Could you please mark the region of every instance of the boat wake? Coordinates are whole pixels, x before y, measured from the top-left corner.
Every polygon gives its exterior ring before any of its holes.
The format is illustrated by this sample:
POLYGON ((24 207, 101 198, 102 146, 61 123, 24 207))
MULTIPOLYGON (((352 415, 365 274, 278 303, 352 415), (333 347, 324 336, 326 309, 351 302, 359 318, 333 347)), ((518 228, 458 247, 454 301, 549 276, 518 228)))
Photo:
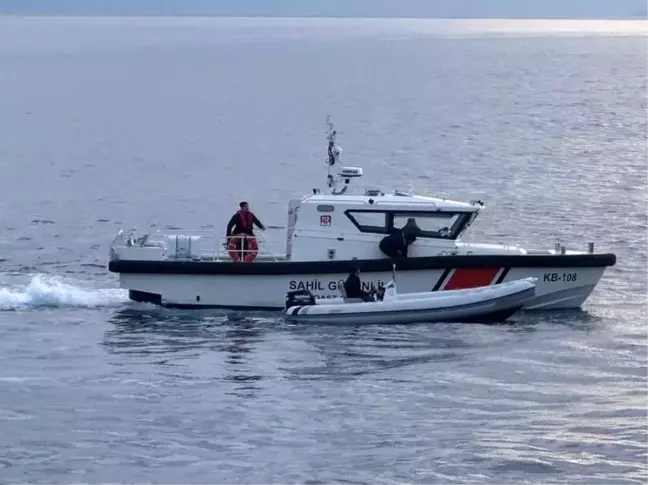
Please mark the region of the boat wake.
POLYGON ((64 282, 62 278, 56 276, 36 275, 25 285, 10 287, 0 287, 0 311, 36 308, 74 307, 89 308, 115 306, 128 301, 127 291, 120 289, 97 289, 85 288, 70 283, 64 282))

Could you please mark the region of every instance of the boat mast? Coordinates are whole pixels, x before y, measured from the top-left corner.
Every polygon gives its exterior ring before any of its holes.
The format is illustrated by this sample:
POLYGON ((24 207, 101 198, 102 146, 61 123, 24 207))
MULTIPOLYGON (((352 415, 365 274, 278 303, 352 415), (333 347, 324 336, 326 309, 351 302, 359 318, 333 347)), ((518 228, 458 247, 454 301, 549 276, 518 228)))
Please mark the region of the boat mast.
POLYGON ((327 130, 328 150, 326 162, 328 166, 327 183, 328 187, 332 189, 333 194, 337 194, 337 180, 332 173, 332 169, 336 163, 340 161, 342 150, 336 143, 336 137, 337 133, 331 120, 331 115, 327 115, 327 130))
POLYGON ((333 195, 343 195, 347 190, 351 179, 355 179, 363 176, 362 168, 356 167, 340 167, 336 173, 333 173, 333 168, 340 160, 342 150, 340 146, 336 144, 336 137, 337 133, 332 124, 330 114, 327 117, 327 124, 328 132, 327 136, 328 142, 328 155, 326 161, 328 167, 327 184, 333 195), (344 184, 342 188, 338 190, 338 186, 341 182, 344 184))

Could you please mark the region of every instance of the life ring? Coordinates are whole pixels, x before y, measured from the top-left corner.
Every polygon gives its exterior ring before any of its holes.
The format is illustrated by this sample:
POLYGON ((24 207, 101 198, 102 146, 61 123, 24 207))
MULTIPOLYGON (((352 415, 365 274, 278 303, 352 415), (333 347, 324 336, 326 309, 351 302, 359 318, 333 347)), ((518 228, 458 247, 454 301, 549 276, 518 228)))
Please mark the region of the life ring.
POLYGON ((232 260, 235 261, 251 262, 257 257, 258 251, 258 245, 255 237, 242 233, 230 237, 227 247, 228 253, 232 260), (247 250, 241 251, 243 240, 247 240, 247 250))

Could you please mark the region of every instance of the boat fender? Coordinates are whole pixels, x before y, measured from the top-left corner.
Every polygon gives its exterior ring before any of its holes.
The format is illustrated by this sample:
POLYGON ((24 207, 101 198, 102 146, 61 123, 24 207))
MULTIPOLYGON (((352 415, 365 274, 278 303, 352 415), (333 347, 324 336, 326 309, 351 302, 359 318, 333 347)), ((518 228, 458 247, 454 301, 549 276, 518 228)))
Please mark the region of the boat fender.
POLYGON ((286 294, 285 303, 285 308, 287 311, 290 307, 299 306, 305 306, 316 305, 316 300, 313 294, 309 290, 301 289, 299 290, 290 291, 286 294))
POLYGON ((241 233, 235 235, 230 238, 227 247, 228 254, 233 261, 251 262, 257 257, 258 251, 258 247, 256 239, 254 236, 250 236, 246 234, 241 233), (244 238, 247 242, 247 249, 244 253, 241 250, 244 238))

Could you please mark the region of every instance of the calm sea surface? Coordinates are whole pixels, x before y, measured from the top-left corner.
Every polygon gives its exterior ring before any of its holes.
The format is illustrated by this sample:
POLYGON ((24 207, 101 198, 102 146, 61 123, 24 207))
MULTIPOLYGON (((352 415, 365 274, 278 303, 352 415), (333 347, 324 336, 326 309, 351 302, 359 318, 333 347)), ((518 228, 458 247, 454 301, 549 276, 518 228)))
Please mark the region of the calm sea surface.
POLYGON ((638 484, 647 482, 646 339, 647 249, 646 134, 647 50, 646 22, 227 19, 160 19, 13 18, 0 18, 0 480, 25 483, 501 483, 638 484), (556 240, 583 250, 589 241, 619 257, 581 311, 524 315, 513 325, 323 326, 290 326, 272 314, 172 311, 130 303, 106 267, 110 240, 121 227, 215 228, 222 233, 239 200, 247 199, 264 224, 285 225, 288 199, 325 185, 326 114, 335 120, 346 164, 363 166, 366 176, 358 185, 408 189, 460 199, 482 198, 488 206, 471 230, 469 240, 551 247, 556 240))

